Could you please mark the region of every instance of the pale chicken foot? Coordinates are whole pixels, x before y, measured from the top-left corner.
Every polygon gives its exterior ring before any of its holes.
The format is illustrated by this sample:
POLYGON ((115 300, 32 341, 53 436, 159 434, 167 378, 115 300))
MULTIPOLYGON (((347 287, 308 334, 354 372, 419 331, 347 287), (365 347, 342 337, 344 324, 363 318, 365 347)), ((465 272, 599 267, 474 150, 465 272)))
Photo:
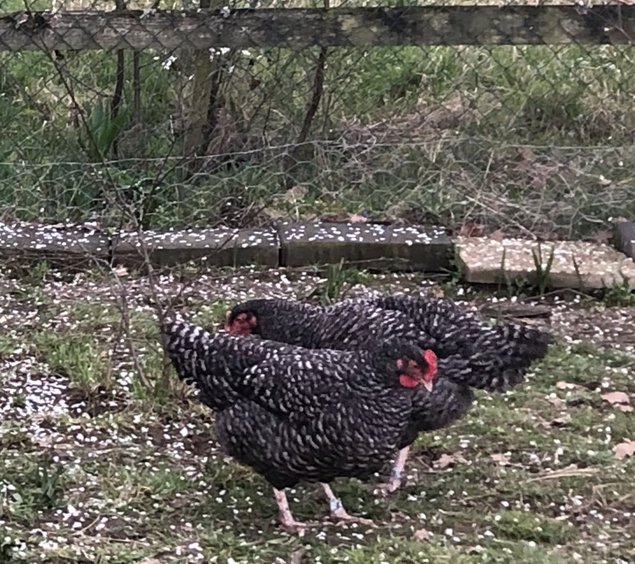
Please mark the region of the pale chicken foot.
POLYGON ((279 521, 281 528, 287 532, 301 536, 303 536, 306 531, 312 524, 296 521, 290 510, 285 491, 273 488, 275 499, 279 509, 279 521))
POLYGON ((377 492, 385 495, 396 492, 400 488, 403 482, 405 465, 409 454, 410 447, 406 447, 400 450, 396 459, 388 482, 379 486, 377 492))
POLYGON ((373 527, 377 525, 371 520, 351 515, 347 512, 339 498, 334 493, 330 486, 325 483, 321 483, 323 489, 329 502, 330 515, 337 521, 341 523, 347 522, 350 523, 357 523, 363 525, 373 527))

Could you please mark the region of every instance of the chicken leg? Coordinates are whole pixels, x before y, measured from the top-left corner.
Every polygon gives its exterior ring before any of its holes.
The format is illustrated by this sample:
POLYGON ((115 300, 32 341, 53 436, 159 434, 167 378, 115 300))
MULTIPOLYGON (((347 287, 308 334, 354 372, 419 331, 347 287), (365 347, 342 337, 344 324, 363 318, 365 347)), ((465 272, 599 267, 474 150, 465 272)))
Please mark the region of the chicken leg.
POLYGON ((333 491, 329 485, 325 483, 321 483, 323 489, 328 499, 330 512, 333 518, 341 523, 345 522, 354 523, 373 527, 376 525, 372 520, 350 515, 344 507, 340 499, 336 497, 333 491))
POLYGON ((290 510, 285 491, 274 488, 274 496, 279 509, 279 522, 282 529, 290 533, 297 534, 302 537, 306 531, 311 525, 307 523, 296 521, 290 510))
POLYGON ((378 488, 378 492, 385 495, 393 493, 399 489, 402 484, 404 474, 405 464, 409 454, 410 447, 408 446, 400 450, 394 464, 389 481, 378 488))

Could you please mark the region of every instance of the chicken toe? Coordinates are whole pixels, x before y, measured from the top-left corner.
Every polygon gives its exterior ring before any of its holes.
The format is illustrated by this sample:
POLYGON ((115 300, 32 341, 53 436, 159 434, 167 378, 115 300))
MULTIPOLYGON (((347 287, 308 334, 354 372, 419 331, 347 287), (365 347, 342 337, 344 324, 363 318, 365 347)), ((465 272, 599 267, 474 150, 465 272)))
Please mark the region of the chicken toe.
POLYGON ((395 492, 401 487, 404 481, 404 474, 405 465, 409 452, 409 447, 406 447, 400 450, 396 459, 388 482, 380 486, 376 489, 376 493, 383 495, 387 495, 395 492))
POLYGON ((372 527, 376 526, 372 520, 351 515, 345 509, 341 501, 334 493, 328 484, 323 483, 322 486, 329 501, 330 516, 340 524, 351 523, 356 523, 367 526, 372 527))
POLYGON ((274 496, 279 509, 279 523, 281 528, 285 531, 292 534, 297 534, 302 537, 311 524, 297 521, 293 516, 290 510, 286 494, 283 490, 274 489, 274 496))

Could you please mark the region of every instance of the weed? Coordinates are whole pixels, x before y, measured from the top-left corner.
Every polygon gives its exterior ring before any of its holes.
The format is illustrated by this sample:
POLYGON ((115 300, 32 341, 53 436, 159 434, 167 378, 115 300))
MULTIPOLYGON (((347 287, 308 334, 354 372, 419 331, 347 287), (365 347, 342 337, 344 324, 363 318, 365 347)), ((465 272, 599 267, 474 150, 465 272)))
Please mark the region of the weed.
POLYGON ((14 350, 16 347, 14 340, 10 338, 0 335, 0 359, 6 355, 8 356, 10 352, 14 350))
MULTIPOLYGON (((502 274, 504 285, 504 295, 509 298, 516 297, 521 297, 529 293, 532 286, 529 280, 523 277, 516 277, 510 276, 506 268, 507 253, 505 247, 503 249, 500 266, 500 271, 502 274)), ((498 291, 501 292, 501 285, 499 282, 498 287, 498 291)))
POLYGON ((504 511, 499 513, 494 521, 494 528, 497 533, 509 539, 531 541, 550 544, 563 544, 575 538, 576 532, 570 523, 532 514, 531 512, 509 511, 504 511))
POLYGON ((604 300, 607 305, 611 307, 626 307, 635 306, 635 291, 630 280, 624 279, 622 283, 614 285, 605 290, 604 295, 604 300))
POLYGON ((339 301, 350 288, 355 285, 367 281, 367 275, 365 272, 353 267, 346 266, 343 258, 339 263, 327 266, 326 281, 323 286, 313 291, 307 298, 316 298, 322 303, 326 305, 339 301))
POLYGON ((60 505, 64 491, 62 483, 64 472, 61 466, 53 463, 48 456, 38 455, 40 456, 26 456, 16 463, 9 467, 5 466, 2 479, 8 485, 0 494, 0 508, 5 507, 8 514, 13 518, 28 522, 33 522, 39 512, 51 510, 60 505))
POLYGON ((85 137, 83 140, 83 144, 91 160, 97 162, 101 161, 108 156, 111 149, 116 140, 121 134, 128 120, 128 116, 126 112, 119 113, 116 117, 113 117, 109 106, 105 101, 100 101, 90 110, 86 122, 85 137))
POLYGON ((532 250, 532 254, 535 267, 535 271, 537 279, 537 286, 540 296, 544 295, 551 283, 551 274, 555 253, 555 246, 551 247, 550 253, 545 264, 543 261, 542 244, 538 242, 537 248, 532 250))
POLYGON ((99 385, 109 387, 112 383, 112 370, 106 354, 96 344, 91 338, 81 334, 68 334, 49 332, 43 332, 36 335, 34 341, 37 347, 45 356, 53 371, 67 377, 82 389, 89 390, 99 385))
POLYGON ((12 402, 12 406, 16 408, 21 408, 25 407, 26 403, 26 397, 23 393, 18 393, 13 396, 12 402))

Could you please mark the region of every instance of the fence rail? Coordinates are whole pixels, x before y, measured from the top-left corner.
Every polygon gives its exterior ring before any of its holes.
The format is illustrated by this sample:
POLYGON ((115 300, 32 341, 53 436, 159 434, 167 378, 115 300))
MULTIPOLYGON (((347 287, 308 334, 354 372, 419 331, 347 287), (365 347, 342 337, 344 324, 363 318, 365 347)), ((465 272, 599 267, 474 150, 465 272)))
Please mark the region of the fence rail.
POLYGON ((531 45, 583 43, 596 44, 629 44, 635 36, 635 6, 433 6, 313 9, 292 8, 284 9, 226 9, 205 11, 152 11, 134 10, 103 12, 22 12, 0 17, 0 50, 14 51, 48 49, 94 50, 127 49, 176 49, 185 45, 194 49, 274 47, 303 48, 313 46, 356 47, 424 45, 431 46, 456 45, 531 45))

